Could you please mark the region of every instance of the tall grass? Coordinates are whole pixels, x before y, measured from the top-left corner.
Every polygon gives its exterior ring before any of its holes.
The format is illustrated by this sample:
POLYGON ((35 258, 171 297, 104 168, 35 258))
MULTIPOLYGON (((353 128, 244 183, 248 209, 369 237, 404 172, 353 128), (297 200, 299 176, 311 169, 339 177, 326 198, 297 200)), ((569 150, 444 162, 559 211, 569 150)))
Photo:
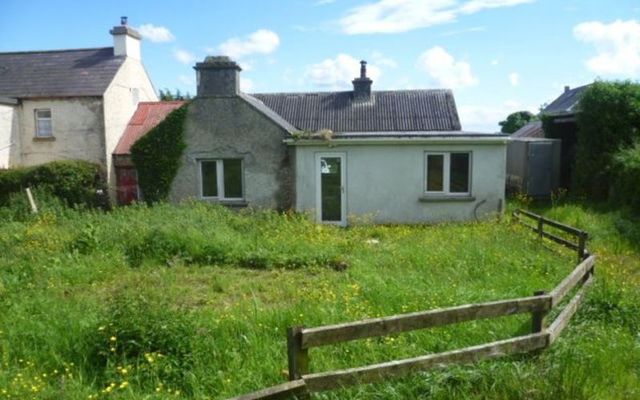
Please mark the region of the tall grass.
MULTIPOLYGON (((26 215, 10 216, 0 227, 0 398, 84 399, 91 398, 145 399, 164 398, 220 399, 286 381, 285 328, 295 325, 313 326, 453 305, 531 295, 536 290, 553 288, 573 267, 575 255, 552 244, 539 242, 531 233, 506 221, 426 226, 361 226, 345 229, 313 224, 303 215, 268 212, 232 212, 223 208, 194 203, 189 204, 127 207, 109 213, 52 209, 37 216, 26 215)), ((593 232, 592 250, 598 254, 598 280, 583 308, 561 339, 545 352, 420 374, 396 381, 319 394, 316 398, 432 398, 437 399, 478 398, 632 398, 638 395, 640 367, 638 269, 637 247, 620 233, 620 229, 635 229, 633 223, 622 226, 612 214, 575 205, 543 210, 553 217, 593 232)), ((425 354, 523 334, 531 327, 527 316, 515 316, 313 349, 311 370, 320 371, 425 354)))

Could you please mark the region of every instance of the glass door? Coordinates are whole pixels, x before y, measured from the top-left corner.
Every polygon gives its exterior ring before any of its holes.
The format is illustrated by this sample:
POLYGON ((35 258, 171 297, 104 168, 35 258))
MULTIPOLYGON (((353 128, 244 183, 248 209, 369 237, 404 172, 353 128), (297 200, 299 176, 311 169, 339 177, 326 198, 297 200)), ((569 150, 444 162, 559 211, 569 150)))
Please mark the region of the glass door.
POLYGON ((331 223, 342 225, 346 225, 346 220, 345 165, 345 155, 341 153, 319 154, 316 156, 317 196, 317 217, 320 222, 331 223))

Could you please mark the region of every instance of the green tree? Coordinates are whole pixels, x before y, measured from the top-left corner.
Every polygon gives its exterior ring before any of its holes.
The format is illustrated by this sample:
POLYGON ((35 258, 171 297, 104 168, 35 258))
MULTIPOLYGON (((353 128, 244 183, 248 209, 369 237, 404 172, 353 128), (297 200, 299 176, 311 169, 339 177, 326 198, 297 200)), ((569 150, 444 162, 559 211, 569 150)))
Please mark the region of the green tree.
POLYGON ((615 180, 615 174, 614 155, 622 150, 633 146, 634 140, 640 139, 640 84, 627 81, 619 82, 600 82, 593 83, 582 95, 578 106, 577 121, 577 141, 576 162, 574 172, 574 188, 580 193, 586 194, 593 199, 605 199, 609 197, 611 185, 615 180))
POLYGON ((510 134, 515 132, 533 120, 536 120, 537 118, 534 114, 528 111, 519 111, 512 113, 503 121, 499 122, 501 128, 501 132, 510 134))
POLYGON ((176 92, 171 92, 171 90, 167 88, 159 90, 159 95, 160 101, 167 101, 186 100, 190 100, 192 97, 189 92, 185 92, 187 93, 183 95, 179 88, 174 91, 176 92))

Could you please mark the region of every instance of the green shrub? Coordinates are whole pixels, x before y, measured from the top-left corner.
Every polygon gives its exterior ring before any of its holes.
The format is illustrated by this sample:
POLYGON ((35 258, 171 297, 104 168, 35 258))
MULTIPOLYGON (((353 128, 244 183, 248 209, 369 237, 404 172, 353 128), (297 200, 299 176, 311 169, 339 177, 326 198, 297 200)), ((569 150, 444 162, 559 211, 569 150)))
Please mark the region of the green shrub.
POLYGON ((611 193, 613 200, 620 204, 631 206, 636 211, 640 211, 640 141, 637 141, 633 146, 623 149, 614 155, 612 170, 614 176, 611 193))
POLYGON ((173 111, 161 122, 133 145, 131 149, 132 160, 137 170, 138 182, 145 200, 149 204, 164 200, 168 197, 172 183, 177 173, 182 155, 186 146, 184 139, 184 125, 188 107, 185 105, 173 111))
POLYGON ((64 160, 28 167, 13 168, 0 171, 0 206, 5 206, 9 204, 11 196, 16 193, 21 192, 28 187, 33 188, 37 187, 59 198, 70 206, 87 206, 92 207, 104 205, 105 196, 97 196, 98 190, 105 194, 105 187, 104 172, 98 164, 80 160, 64 160))
POLYGON ((577 147, 576 162, 574 172, 574 188, 594 199, 606 200, 609 195, 613 174, 612 167, 614 154, 621 148, 631 146, 634 140, 640 137, 640 84, 632 83, 628 82, 597 82, 591 85, 581 96, 577 118, 577 147))

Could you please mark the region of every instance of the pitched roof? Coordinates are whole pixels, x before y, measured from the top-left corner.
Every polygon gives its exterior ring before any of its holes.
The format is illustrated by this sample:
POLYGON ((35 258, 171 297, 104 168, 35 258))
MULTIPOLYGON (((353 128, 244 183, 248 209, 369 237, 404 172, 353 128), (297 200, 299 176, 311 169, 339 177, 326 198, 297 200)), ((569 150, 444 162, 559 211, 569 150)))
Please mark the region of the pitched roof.
POLYGON ((114 56, 112 47, 105 48, 24 52, 0 53, 0 96, 19 98, 50 97, 90 96, 101 96, 105 91, 126 58, 122 56, 114 56))
POLYGON ((289 133, 293 133, 296 129, 296 128, 267 106, 261 101, 254 97, 250 95, 240 92, 239 97, 243 99, 253 107, 282 128, 289 133))
POLYGON ((353 91, 304 93, 261 93, 252 95, 299 130, 318 131, 326 128, 336 133, 349 132, 372 132, 387 131, 391 132, 428 131, 459 131, 461 127, 453 95, 451 90, 428 90, 373 91, 370 100, 365 102, 353 101, 353 91))
POLYGON ((568 90, 567 90, 545 108, 541 113, 552 116, 569 115, 574 114, 582 94, 590 85, 590 84, 583 86, 568 90))
POLYGON ((135 112, 131 118, 113 153, 115 155, 129 155, 132 145, 154 127, 166 118, 170 112, 178 108, 183 105, 186 101, 164 101, 160 102, 140 102, 135 112))
POLYGON ((542 122, 538 120, 532 121, 527 124, 509 136, 514 137, 527 137, 544 138, 545 136, 544 131, 542 127, 542 122))

